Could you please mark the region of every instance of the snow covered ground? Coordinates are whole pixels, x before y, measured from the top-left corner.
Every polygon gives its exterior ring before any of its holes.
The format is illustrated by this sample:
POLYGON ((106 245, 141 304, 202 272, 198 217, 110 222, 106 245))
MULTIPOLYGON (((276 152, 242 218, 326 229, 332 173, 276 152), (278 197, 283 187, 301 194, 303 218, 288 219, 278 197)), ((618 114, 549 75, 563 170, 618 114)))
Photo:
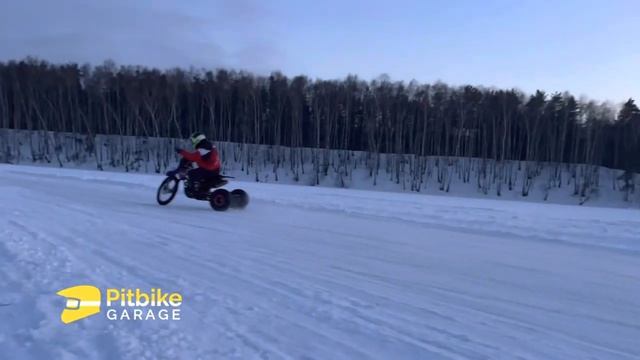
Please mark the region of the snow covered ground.
POLYGON ((0 171, 0 358, 10 359, 114 359, 119 358, 252 359, 640 359, 640 210, 601 208, 267 184, 235 183, 251 193, 252 202, 246 210, 214 213, 206 203, 189 200, 180 193, 174 203, 164 208, 155 204, 155 191, 161 176, 2 165, 0 171), (182 292, 184 299, 181 321, 110 321, 100 314, 65 326, 58 320, 65 300, 54 294, 60 289, 84 283, 102 287, 159 287, 182 292))

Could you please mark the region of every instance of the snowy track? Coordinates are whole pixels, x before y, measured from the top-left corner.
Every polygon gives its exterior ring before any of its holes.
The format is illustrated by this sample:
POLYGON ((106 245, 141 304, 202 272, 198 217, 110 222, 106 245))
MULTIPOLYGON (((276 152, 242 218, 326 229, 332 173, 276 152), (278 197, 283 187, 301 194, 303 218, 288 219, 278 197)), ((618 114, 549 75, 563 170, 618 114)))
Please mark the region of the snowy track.
POLYGON ((250 183, 232 184, 247 189, 253 199, 247 210, 213 213, 206 203, 189 200, 180 193, 174 203, 164 208, 156 205, 154 195, 162 177, 0 165, 0 353, 16 359, 72 358, 293 359, 640 359, 640 211, 537 204, 250 183), (181 291, 185 298, 181 322, 112 322, 98 315, 67 326, 60 323, 59 314, 64 302, 54 292, 83 282, 102 287, 159 287, 181 291))

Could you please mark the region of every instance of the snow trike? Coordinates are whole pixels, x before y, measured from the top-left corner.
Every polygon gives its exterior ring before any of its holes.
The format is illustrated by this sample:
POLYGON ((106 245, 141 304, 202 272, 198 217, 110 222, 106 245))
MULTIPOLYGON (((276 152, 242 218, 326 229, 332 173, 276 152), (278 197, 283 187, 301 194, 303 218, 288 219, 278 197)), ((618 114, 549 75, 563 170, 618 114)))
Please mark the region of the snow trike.
POLYGON ((180 181, 184 181, 184 192, 187 197, 195 200, 208 201, 212 209, 218 211, 225 211, 230 208, 243 208, 249 203, 249 196, 244 190, 240 189, 229 191, 220 187, 225 186, 232 177, 221 175, 203 183, 190 181, 188 173, 182 172, 173 175, 168 175, 160 185, 157 191, 157 202, 161 205, 167 205, 174 199, 178 191, 180 181))

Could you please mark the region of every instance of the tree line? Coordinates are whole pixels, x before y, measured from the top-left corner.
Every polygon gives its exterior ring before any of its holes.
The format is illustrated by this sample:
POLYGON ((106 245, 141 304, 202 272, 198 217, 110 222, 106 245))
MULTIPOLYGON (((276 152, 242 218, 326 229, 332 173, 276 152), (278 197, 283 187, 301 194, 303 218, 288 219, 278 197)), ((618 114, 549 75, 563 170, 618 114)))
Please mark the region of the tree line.
POLYGON ((218 141, 365 151, 424 155, 482 157, 499 159, 597 164, 615 168, 638 171, 640 147, 640 111, 631 98, 618 113, 610 105, 592 102, 580 102, 568 93, 547 94, 541 90, 529 96, 517 90, 486 89, 470 86, 452 87, 442 83, 428 84, 393 82, 383 77, 369 82, 350 76, 343 80, 312 80, 304 76, 289 78, 276 72, 267 77, 225 70, 212 71, 175 69, 164 71, 136 66, 116 66, 112 61, 96 67, 73 64, 56 65, 35 59, 0 63, 0 124, 3 128, 58 131, 63 132, 182 138, 194 131, 202 131, 218 141))
MULTIPOLYGON (((0 63, 0 127, 8 129, 65 132, 94 136, 98 134, 141 137, 185 138, 194 131, 202 131, 215 141, 246 144, 266 145, 291 149, 287 157, 293 169, 297 168, 296 148, 315 148, 313 163, 317 174, 322 166, 328 167, 329 150, 362 151, 372 155, 372 176, 383 166, 375 162, 379 154, 399 154, 440 158, 445 162, 462 158, 492 160, 494 165, 492 172, 504 171, 494 166, 510 161, 521 161, 525 163, 523 196, 528 192, 527 181, 540 173, 540 163, 555 163, 557 178, 550 182, 560 182, 560 164, 582 164, 620 169, 630 174, 640 171, 640 111, 630 98, 619 111, 609 104, 577 99, 569 93, 548 94, 540 90, 530 95, 515 89, 508 90, 467 86, 454 87, 443 83, 427 84, 395 82, 384 76, 366 82, 352 75, 340 80, 313 80, 305 76, 289 78, 278 72, 265 76, 228 70, 177 69, 161 70, 139 66, 118 66, 110 60, 101 65, 53 64, 34 58, 0 63)), ((437 166, 440 186, 447 191, 450 175, 445 166, 437 166)), ((383 165, 398 178, 405 164, 401 158, 397 163, 383 165)), ((461 173, 468 178, 470 173, 463 163, 461 173)), ((275 156, 276 168, 280 157, 275 156)))

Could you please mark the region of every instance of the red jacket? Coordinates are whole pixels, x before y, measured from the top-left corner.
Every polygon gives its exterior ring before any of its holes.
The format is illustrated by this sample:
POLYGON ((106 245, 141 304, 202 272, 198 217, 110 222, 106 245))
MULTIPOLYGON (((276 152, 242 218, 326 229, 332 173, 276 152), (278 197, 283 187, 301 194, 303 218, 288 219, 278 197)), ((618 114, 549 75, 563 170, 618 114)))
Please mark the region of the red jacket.
POLYGON ((213 147, 209 149, 201 148, 193 152, 189 152, 185 150, 181 150, 179 154, 185 159, 196 163, 198 167, 217 172, 220 170, 220 161, 217 149, 213 147))

